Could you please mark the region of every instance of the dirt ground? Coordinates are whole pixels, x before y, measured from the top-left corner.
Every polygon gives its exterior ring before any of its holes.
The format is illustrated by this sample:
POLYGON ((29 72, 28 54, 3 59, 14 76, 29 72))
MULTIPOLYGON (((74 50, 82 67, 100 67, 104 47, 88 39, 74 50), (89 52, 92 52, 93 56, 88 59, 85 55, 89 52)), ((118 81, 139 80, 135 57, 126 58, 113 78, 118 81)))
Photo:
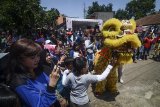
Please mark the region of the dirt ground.
POLYGON ((103 95, 99 97, 95 97, 93 94, 91 86, 88 92, 91 102, 91 107, 160 107, 160 62, 153 61, 152 59, 149 59, 147 60, 136 61, 138 62, 136 63, 125 65, 125 70, 124 68, 123 77, 124 82, 123 84, 119 83, 117 83, 118 89, 120 93, 119 95, 115 96, 111 96, 110 93, 107 92, 103 95))

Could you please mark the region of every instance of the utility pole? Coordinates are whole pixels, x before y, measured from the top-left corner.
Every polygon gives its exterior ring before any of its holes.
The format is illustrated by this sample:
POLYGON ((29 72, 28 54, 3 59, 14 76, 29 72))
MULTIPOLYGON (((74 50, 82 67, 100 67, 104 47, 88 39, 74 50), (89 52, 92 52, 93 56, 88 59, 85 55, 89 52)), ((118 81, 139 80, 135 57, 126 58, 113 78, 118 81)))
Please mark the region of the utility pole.
POLYGON ((84 4, 84 10, 83 11, 84 15, 84 19, 86 19, 86 13, 85 2, 84 4))

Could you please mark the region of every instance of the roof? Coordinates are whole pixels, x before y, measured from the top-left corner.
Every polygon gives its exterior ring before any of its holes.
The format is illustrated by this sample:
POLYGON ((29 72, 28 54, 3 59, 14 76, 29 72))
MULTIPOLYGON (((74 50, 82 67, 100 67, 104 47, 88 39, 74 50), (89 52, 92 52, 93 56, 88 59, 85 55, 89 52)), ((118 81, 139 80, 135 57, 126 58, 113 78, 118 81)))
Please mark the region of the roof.
POLYGON ((136 19, 136 24, 139 25, 144 25, 142 26, 147 25, 149 25, 160 24, 160 13, 152 15, 150 15, 137 20, 136 19))

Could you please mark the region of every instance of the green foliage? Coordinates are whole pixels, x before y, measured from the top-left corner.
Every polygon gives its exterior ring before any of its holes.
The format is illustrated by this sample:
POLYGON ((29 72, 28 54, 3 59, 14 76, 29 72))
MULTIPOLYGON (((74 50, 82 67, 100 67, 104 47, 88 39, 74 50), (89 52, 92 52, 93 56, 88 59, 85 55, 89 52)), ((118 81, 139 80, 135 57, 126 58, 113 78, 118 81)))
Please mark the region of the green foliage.
POLYGON ((120 19, 121 20, 130 18, 128 16, 128 15, 127 11, 123 10, 124 9, 119 9, 116 13, 114 17, 120 19))
POLYGON ((126 5, 126 11, 128 11, 130 17, 134 16, 136 20, 137 19, 138 19, 145 16, 150 14, 154 12, 155 10, 154 11, 155 7, 155 0, 146 0, 148 1, 144 0, 134 0, 132 1, 126 5))
POLYGON ((15 30, 20 34, 26 35, 29 32, 36 30, 37 28, 41 28, 47 24, 50 24, 54 22, 51 20, 55 20, 59 15, 59 11, 58 10, 53 8, 53 9, 46 11, 45 12, 45 8, 41 7, 40 4, 40 0, 0 0, 0 5, 1 3, 0 10, 0 28, 6 30, 15 30))
POLYGON ((57 18, 58 18, 60 13, 59 12, 57 9, 53 8, 50 10, 46 11, 46 15, 45 20, 46 24, 50 26, 54 25, 55 27, 56 23, 57 22, 55 22, 57 18))
POLYGON ((136 19, 138 19, 151 14, 155 14, 155 1, 157 0, 133 0, 127 4, 125 10, 123 10, 123 11, 119 9, 116 13, 115 17, 118 18, 123 18, 121 17, 128 19, 134 17, 136 19), (128 14, 123 14, 126 13, 128 14), (126 16, 123 16, 124 15, 126 16))
POLYGON ((5 1, 1 1, 1 8, 2 8, 0 12, 0 14, 3 18, 4 19, 0 20, 0 21, 2 24, 2 26, 1 27, 6 29, 13 30, 14 28, 18 28, 17 29, 19 33, 26 32, 26 30, 31 29, 29 28, 34 27, 35 23, 35 18, 37 17, 34 17, 38 14, 39 10, 39 0, 31 0, 33 1, 25 0, 13 0, 15 1, 11 0, 3 0, 5 1))
POLYGON ((110 3, 106 6, 107 5, 102 4, 104 5, 99 5, 97 1, 95 2, 94 2, 91 4, 93 5, 88 7, 87 16, 88 16, 94 13, 95 12, 111 12, 112 10, 112 4, 110 3))

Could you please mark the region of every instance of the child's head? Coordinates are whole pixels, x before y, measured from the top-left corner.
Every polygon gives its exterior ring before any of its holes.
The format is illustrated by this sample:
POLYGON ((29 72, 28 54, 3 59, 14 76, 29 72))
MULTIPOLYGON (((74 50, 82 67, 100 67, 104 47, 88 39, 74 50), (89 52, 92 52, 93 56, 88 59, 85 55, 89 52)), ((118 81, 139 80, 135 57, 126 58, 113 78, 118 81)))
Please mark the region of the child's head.
POLYGON ((64 61, 64 63, 68 70, 69 68, 71 70, 73 67, 73 63, 74 59, 71 57, 66 57, 64 61))
POLYGON ((10 89, 7 85, 3 84, 0 84, 0 107, 20 107, 20 103, 17 95, 15 95, 17 94, 12 91, 10 89))
POLYGON ((75 58, 73 63, 74 71, 76 74, 77 75, 79 75, 87 73, 88 69, 87 64, 87 60, 83 57, 79 57, 75 58))

